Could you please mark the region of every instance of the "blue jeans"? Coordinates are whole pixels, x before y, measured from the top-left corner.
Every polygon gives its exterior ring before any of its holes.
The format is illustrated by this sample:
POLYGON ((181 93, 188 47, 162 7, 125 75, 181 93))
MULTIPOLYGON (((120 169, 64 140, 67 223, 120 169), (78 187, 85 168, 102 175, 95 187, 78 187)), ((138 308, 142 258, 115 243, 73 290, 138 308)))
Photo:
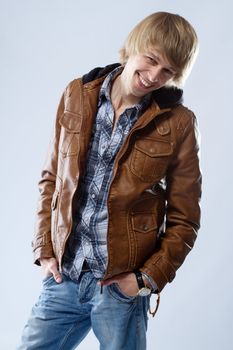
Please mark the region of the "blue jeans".
POLYGON ((117 284, 113 284, 109 286, 105 286, 101 295, 99 285, 91 272, 83 272, 80 277, 78 282, 73 282, 70 278, 63 274, 63 280, 61 284, 57 284, 52 276, 47 278, 43 282, 43 289, 38 301, 34 306, 30 317, 23 331, 22 340, 18 350, 68 350, 75 349, 92 328, 94 333, 99 341, 101 350, 146 350, 147 313, 149 306, 149 297, 131 297, 122 293, 117 284))

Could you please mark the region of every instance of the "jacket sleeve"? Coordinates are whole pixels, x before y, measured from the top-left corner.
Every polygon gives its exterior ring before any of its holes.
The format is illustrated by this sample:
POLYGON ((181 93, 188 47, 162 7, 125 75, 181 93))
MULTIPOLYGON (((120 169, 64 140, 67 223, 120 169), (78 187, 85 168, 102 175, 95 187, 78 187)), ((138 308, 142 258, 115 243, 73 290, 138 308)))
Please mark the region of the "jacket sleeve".
POLYGON ((34 238, 32 244, 34 255, 34 263, 39 264, 39 258, 48 258, 54 256, 51 239, 51 208, 53 195, 55 188, 57 170, 58 158, 58 151, 60 132, 60 127, 59 120, 64 110, 64 94, 63 94, 60 101, 57 112, 55 125, 48 149, 46 158, 41 175, 41 178, 38 184, 39 188, 39 195, 35 226, 34 238))
POLYGON ((199 165, 199 159, 198 155, 199 151, 198 134, 197 124, 195 116, 189 111, 191 115, 182 132, 180 140, 177 146, 176 152, 166 175, 166 201, 167 205, 166 214, 166 227, 165 232, 159 243, 157 250, 145 263, 141 270, 149 275, 156 283, 160 292, 163 289, 167 282, 171 282, 174 278, 176 274, 176 270, 181 266, 187 255, 192 249, 197 236, 197 232, 200 225, 200 210, 199 203, 201 195, 201 175, 199 165))

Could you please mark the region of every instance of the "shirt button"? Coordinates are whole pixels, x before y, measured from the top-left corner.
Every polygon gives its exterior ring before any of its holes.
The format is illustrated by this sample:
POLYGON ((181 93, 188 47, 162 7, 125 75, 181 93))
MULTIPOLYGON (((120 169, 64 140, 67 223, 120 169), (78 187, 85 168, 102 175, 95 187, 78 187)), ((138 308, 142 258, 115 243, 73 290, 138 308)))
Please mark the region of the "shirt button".
POLYGON ((143 230, 146 231, 148 230, 148 225, 144 224, 143 226, 143 230))
POLYGON ((90 195, 92 196, 91 197, 94 199, 96 196, 94 193, 90 195))

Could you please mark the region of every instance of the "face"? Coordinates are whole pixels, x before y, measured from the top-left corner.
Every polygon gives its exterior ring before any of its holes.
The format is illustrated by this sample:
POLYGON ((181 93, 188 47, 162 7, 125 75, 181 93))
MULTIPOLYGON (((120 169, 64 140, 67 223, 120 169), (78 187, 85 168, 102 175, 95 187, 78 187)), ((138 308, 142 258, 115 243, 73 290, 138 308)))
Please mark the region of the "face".
POLYGON ((154 49, 147 52, 148 53, 143 53, 132 55, 129 57, 127 62, 123 70, 121 82, 122 82, 123 89, 127 95, 133 97, 131 98, 139 99, 148 93, 164 86, 166 83, 174 78, 176 73, 175 69, 172 67, 164 55, 154 49))

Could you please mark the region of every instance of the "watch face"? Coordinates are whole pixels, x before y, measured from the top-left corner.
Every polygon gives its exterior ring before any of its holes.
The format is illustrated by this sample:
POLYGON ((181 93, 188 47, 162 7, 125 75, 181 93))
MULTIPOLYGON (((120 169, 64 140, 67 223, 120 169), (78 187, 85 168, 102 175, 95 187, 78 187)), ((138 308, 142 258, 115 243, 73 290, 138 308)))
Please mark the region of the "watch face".
POLYGON ((145 287, 143 288, 141 288, 138 293, 139 296, 147 296, 151 294, 151 290, 149 288, 145 287))

